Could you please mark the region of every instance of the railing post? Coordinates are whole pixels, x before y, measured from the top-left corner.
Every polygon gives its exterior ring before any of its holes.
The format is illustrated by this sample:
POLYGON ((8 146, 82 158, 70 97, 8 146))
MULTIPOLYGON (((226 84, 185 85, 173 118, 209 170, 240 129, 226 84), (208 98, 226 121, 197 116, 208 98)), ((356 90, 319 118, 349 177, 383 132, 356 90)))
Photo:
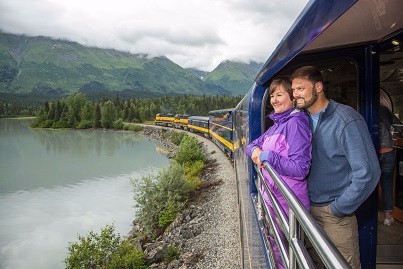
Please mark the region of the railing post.
MULTIPOLYGON (((298 224, 294 213, 292 209, 290 207, 289 212, 289 236, 290 240, 295 239, 293 238, 298 238, 297 227, 298 229, 298 224)), ((292 244, 289 244, 289 268, 292 269, 296 269, 297 267, 295 254, 292 248, 292 244)))

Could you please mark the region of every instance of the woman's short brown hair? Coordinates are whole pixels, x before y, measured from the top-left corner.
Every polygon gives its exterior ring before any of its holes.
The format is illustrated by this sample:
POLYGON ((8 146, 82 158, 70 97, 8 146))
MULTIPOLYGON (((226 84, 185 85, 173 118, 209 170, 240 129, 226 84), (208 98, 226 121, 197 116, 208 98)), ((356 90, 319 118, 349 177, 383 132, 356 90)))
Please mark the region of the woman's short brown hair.
POLYGON ((282 85, 286 91, 289 95, 291 100, 293 100, 293 91, 291 86, 291 82, 289 78, 287 77, 283 77, 275 79, 271 82, 271 83, 269 87, 269 93, 270 95, 276 90, 278 86, 282 85))

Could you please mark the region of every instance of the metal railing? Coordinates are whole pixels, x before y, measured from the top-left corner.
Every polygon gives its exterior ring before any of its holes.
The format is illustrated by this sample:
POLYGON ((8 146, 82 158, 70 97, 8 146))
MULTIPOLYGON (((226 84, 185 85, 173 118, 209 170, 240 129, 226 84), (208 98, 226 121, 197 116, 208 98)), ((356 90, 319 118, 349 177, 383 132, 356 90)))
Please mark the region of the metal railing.
POLYGON ((270 191, 260 169, 255 166, 258 176, 257 182, 255 183, 258 190, 257 205, 259 224, 263 237, 268 257, 272 268, 277 268, 277 263, 273 249, 277 247, 281 257, 284 268, 316 268, 308 251, 304 240, 306 236, 326 268, 341 268, 339 269, 351 268, 320 226, 316 222, 312 216, 273 168, 267 162, 263 162, 264 167, 271 177, 283 195, 289 207, 288 217, 279 204, 277 200, 270 191), (271 203, 273 209, 270 210, 268 206, 263 200, 261 191, 263 187, 271 203))

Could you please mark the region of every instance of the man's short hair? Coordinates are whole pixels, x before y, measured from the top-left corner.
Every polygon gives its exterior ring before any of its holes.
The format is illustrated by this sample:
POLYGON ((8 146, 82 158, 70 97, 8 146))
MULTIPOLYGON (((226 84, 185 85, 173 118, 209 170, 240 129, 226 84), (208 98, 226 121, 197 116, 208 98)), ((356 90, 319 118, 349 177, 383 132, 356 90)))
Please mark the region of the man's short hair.
POLYGON ((319 81, 323 83, 323 77, 321 73, 316 67, 312 66, 303 66, 294 71, 292 75, 291 76, 291 81, 296 78, 305 78, 315 84, 315 83, 319 81))

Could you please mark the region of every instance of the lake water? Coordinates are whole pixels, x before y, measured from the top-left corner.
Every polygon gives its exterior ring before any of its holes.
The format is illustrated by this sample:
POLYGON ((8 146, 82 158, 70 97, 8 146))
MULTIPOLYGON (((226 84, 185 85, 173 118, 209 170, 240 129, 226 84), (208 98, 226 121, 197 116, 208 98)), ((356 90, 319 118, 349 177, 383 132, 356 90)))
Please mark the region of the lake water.
POLYGON ((131 132, 75 130, 53 130, 28 128, 30 119, 0 119, 0 269, 26 269, 50 269, 64 268, 64 260, 67 255, 68 242, 76 242, 78 234, 86 236, 90 230, 100 233, 100 229, 109 224, 115 224, 115 231, 123 236, 128 233, 135 213, 131 179, 137 180, 144 174, 155 171, 168 164, 168 159, 161 153, 157 142, 131 132))

